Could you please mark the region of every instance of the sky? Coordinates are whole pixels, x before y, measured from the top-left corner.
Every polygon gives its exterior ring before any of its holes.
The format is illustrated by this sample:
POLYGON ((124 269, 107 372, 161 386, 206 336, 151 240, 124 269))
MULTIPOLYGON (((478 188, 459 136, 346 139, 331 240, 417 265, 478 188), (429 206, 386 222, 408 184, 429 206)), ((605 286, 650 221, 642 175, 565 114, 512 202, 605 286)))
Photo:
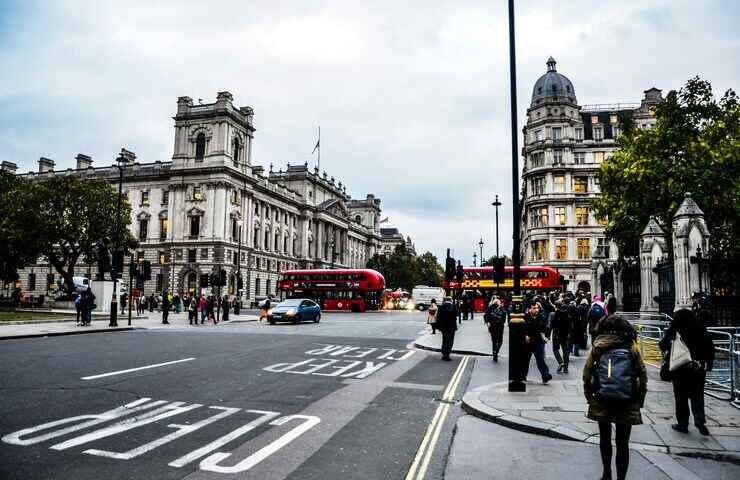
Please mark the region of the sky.
MULTIPOLYGON (((512 244, 511 136, 507 4, 505 0, 408 1, 298 0, 187 1, 65 1, 0 0, 0 160, 17 163, 20 172, 35 171, 41 155, 55 160, 57 169, 74 167, 76 153, 92 155, 96 166, 112 164, 122 146, 136 153, 142 163, 172 158, 176 101, 182 95, 211 104, 220 90, 232 92, 236 106, 252 106, 256 112, 253 163, 282 169, 289 163, 316 162, 311 154, 321 125, 321 169, 342 181, 355 199, 371 193, 382 199, 383 216, 416 244, 417 251, 443 256, 447 247, 468 265, 482 238, 485 258, 495 253, 493 197, 500 195, 500 250, 510 255, 512 244)), ((677 89, 696 74, 712 83, 716 94, 740 87, 740 4, 734 0, 626 0, 618 2, 517 0, 516 5, 517 88, 518 131, 522 126, 535 81, 545 72, 548 56, 556 58, 558 71, 571 78, 580 104, 638 102, 647 88, 677 89)))

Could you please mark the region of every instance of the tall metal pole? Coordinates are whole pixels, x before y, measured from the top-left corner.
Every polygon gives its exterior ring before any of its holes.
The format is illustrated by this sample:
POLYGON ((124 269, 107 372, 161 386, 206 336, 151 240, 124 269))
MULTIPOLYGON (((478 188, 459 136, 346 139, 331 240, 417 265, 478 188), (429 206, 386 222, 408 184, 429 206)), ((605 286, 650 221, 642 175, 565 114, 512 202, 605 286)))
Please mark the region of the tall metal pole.
POLYGON ((136 270, 133 253, 130 256, 129 281, 128 296, 127 294, 128 302, 128 326, 131 326, 132 322, 132 318, 133 288, 133 278, 135 274, 136 270))
POLYGON ((237 294, 235 310, 235 314, 238 315, 240 310, 241 293, 241 289, 239 286, 241 279, 241 272, 240 274, 241 266, 241 258, 240 254, 241 252, 242 230, 242 225, 240 222, 239 227, 239 233, 237 257, 237 277, 236 281, 237 285, 237 294))
POLYGON ((523 314, 523 300, 521 295, 520 274, 520 224, 519 211, 518 136, 516 90, 515 22, 514 7, 514 0, 509 0, 508 4, 509 22, 510 72, 511 111, 512 171, 512 202, 513 224, 513 250, 512 254, 513 266, 513 292, 511 304, 511 317, 509 325, 509 351, 510 357, 508 374, 509 378, 508 390, 512 392, 526 391, 526 385, 524 381, 525 362, 527 357, 523 354, 528 346, 525 342, 525 328, 523 314))
MULTIPOLYGON (((116 256, 120 248, 120 217, 122 198, 123 168, 121 162, 126 160, 124 158, 119 156, 117 160, 117 166, 119 170, 119 187, 117 203, 116 218, 116 238, 114 244, 114 256, 116 256)), ((110 315, 109 327, 117 327, 118 292, 117 281, 119 272, 115 271, 115 267, 111 269, 113 280, 113 289, 110 307, 111 308, 110 315)))
POLYGON ((499 207, 503 204, 499 200, 498 195, 496 195, 495 200, 492 204, 495 208, 495 218, 496 240, 496 257, 499 258, 499 211, 498 213, 499 207))
POLYGON ((480 261, 480 265, 483 266, 483 247, 484 243, 482 238, 481 238, 479 243, 480 251, 480 257, 479 255, 480 261))

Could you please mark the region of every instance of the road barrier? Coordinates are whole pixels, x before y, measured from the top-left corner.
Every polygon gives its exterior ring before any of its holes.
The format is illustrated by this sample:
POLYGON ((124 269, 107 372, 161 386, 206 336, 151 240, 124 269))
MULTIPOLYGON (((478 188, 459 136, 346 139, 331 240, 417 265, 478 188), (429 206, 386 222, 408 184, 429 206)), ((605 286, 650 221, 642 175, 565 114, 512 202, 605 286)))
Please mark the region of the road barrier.
POLYGON ((662 355, 660 350, 658 344, 664 333, 665 329, 669 326, 672 319, 667 315, 660 313, 628 312, 617 312, 618 315, 627 320, 634 326, 638 334, 638 345, 644 361, 660 367, 662 360, 662 355))
POLYGON ((713 397, 734 402, 736 399, 736 367, 734 357, 737 355, 735 337, 738 332, 735 327, 716 327, 714 328, 709 328, 708 332, 714 344, 714 361, 712 370, 706 373, 706 378, 705 393, 713 397))

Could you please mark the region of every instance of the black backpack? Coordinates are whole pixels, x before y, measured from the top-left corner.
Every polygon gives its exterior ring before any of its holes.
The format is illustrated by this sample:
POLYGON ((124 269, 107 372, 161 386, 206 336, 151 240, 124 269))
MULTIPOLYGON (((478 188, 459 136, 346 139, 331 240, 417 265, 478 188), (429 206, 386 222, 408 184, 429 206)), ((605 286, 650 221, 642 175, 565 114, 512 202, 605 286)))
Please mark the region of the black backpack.
POLYGON ((603 352, 596 365, 594 378, 596 387, 595 392, 596 397, 602 401, 616 403, 627 403, 635 399, 637 373, 631 349, 622 347, 618 347, 603 352))

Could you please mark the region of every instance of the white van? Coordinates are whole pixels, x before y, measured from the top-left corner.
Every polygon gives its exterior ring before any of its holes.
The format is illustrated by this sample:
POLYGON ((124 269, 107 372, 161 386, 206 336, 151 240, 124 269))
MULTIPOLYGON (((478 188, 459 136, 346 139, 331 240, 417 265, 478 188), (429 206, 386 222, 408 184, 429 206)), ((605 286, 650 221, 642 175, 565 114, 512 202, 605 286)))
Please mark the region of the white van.
POLYGON ((444 290, 439 287, 433 287, 420 285, 413 288, 412 293, 412 300, 415 306, 420 310, 424 310, 429 307, 432 299, 435 299, 438 305, 442 302, 444 297, 444 290))
POLYGON ((91 281, 89 278, 81 276, 73 276, 73 281, 74 287, 77 292, 81 292, 87 290, 88 287, 91 287, 91 281))

